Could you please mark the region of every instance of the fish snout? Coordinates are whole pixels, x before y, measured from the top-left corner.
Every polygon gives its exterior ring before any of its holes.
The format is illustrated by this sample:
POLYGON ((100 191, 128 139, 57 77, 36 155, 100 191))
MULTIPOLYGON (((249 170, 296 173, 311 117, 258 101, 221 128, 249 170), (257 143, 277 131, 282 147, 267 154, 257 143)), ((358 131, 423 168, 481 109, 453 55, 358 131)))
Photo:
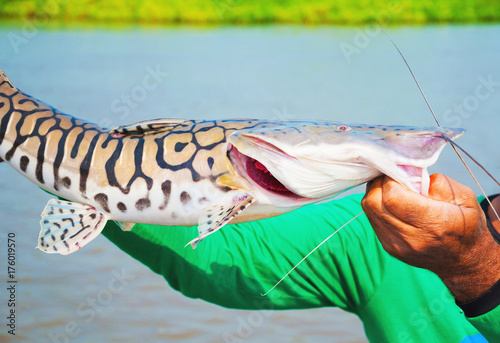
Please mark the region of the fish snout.
POLYGON ((441 128, 440 133, 445 136, 451 140, 455 140, 463 135, 466 131, 465 129, 459 128, 441 128))

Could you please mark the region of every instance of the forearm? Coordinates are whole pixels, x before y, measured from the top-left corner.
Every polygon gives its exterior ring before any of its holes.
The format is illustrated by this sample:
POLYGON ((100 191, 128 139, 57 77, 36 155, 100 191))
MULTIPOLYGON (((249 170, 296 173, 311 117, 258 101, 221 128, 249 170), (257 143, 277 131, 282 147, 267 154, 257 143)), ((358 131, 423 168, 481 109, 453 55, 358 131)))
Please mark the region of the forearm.
MULTIPOLYGON (((449 270, 442 271, 438 274, 445 284, 450 290, 459 304, 463 304, 473 301, 488 292, 500 279, 500 245, 497 244, 488 230, 485 227, 481 232, 477 232, 480 236, 472 247, 465 249, 461 259, 462 263, 454 266, 450 266, 449 270)), ((497 299, 490 299, 496 303, 496 305, 500 304, 500 291, 497 299)))
MULTIPOLYGON (((499 265, 491 265, 479 275, 480 282, 478 282, 479 286, 469 286, 468 288, 474 290, 473 292, 468 292, 466 287, 464 296, 473 300, 462 302, 457 302, 458 306, 461 307, 470 323, 476 327, 490 342, 494 342, 500 339, 500 303, 500 276, 497 274, 500 269, 499 265), (480 294, 476 298, 471 293, 480 294)), ((488 221, 488 227, 490 232, 497 244, 500 242, 497 230, 499 222, 490 207, 488 201, 484 200, 480 204, 488 221)), ((485 247, 480 249, 489 255, 491 249, 494 256, 499 246, 491 246, 491 248, 485 247)), ((499 204, 500 197, 496 195, 489 198, 495 205, 499 204)), ((493 264, 500 260, 498 257, 494 257, 489 261, 493 264)))
POLYGON ((320 242, 361 210, 359 205, 360 195, 334 204, 313 205, 282 216, 259 221, 227 226, 201 243, 195 250, 183 246, 197 235, 196 228, 151 226, 138 224, 129 232, 122 232, 115 224, 109 224, 103 232, 106 237, 127 253, 164 277, 172 287, 187 296, 202 299, 225 307, 247 309, 258 309, 264 306, 276 309, 295 309, 328 306, 337 306, 352 311, 364 304, 377 286, 373 283, 381 278, 381 270, 366 265, 367 259, 377 264, 376 252, 380 253, 380 249, 365 217, 356 221, 311 256, 281 284, 265 297, 260 296, 267 291, 287 272, 320 242), (359 264, 353 271, 353 265, 359 258, 359 264), (364 282, 363 287, 356 282, 364 282))
MULTIPOLYGON (((184 245, 195 236, 196 229, 184 227, 166 227, 136 224, 131 232, 123 232, 115 224, 108 224, 103 232, 107 238, 132 257, 143 263, 156 273, 161 274, 173 288, 192 298, 200 298, 226 307, 248 309, 255 308, 254 301, 261 300, 260 292, 263 288, 260 283, 245 275, 242 268, 234 265, 231 257, 227 256, 227 249, 218 249, 216 245, 223 246, 208 240, 194 250, 189 246, 185 248, 184 245)), ((219 244, 219 238, 214 240, 219 244)), ((225 242, 231 246, 230 242, 225 242)))
MULTIPOLYGON (((269 289, 297 262, 315 246, 314 233, 306 227, 303 232, 300 226, 308 226, 297 217, 295 223, 287 216, 272 219, 236 225, 229 225, 202 242, 196 249, 183 246, 197 235, 197 228, 155 226, 138 224, 129 232, 123 232, 116 227, 109 225, 103 232, 106 237, 123 250, 146 265, 155 272, 162 275, 173 288, 192 298, 199 298, 225 307, 245 309, 253 309, 261 307, 263 302, 269 307, 280 309, 308 308, 328 305, 326 299, 303 274, 295 273, 265 298, 260 295, 269 289)), ((305 272, 314 273, 308 265, 304 264, 305 272)), ((329 232, 331 228, 325 228, 324 232, 329 232)), ((327 279, 327 272, 323 271, 327 279)))
POLYGON ((500 287, 497 283, 500 278, 500 246, 496 243, 488 229, 485 216, 472 190, 442 175, 434 174, 431 178, 428 198, 407 190, 388 178, 376 179, 368 188, 367 194, 363 200, 363 206, 385 250, 397 258, 411 265, 430 270, 439 276, 454 296, 457 302, 463 309, 470 322, 482 332, 486 329, 490 337, 497 335, 493 341, 498 341, 500 337, 498 326, 500 295, 500 287), (496 320, 495 329, 489 328, 487 322, 496 320), (483 315, 487 320, 479 320, 483 315))

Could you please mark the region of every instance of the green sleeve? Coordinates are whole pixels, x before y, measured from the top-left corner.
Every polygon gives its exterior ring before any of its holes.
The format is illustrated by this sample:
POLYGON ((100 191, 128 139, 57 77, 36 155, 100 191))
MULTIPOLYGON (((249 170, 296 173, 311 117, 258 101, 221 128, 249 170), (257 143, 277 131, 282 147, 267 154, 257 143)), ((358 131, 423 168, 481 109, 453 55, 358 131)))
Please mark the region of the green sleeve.
POLYGON ((490 342, 500 342, 500 305, 495 308, 487 313, 477 317, 468 318, 469 322, 490 342))
POLYGON ((296 309, 329 306, 336 306, 352 312, 365 307, 383 273, 384 256, 368 221, 364 214, 352 222, 315 252, 266 297, 261 296, 269 289, 299 261, 334 231, 362 211, 360 204, 362 195, 356 195, 318 205, 309 205, 287 214, 263 220, 226 226, 201 242, 195 250, 185 244, 198 235, 195 227, 171 227, 136 224, 131 232, 123 232, 111 221, 102 233, 121 249, 150 268, 154 272, 162 275, 173 288, 192 298, 199 298, 225 307, 244 309, 296 309))

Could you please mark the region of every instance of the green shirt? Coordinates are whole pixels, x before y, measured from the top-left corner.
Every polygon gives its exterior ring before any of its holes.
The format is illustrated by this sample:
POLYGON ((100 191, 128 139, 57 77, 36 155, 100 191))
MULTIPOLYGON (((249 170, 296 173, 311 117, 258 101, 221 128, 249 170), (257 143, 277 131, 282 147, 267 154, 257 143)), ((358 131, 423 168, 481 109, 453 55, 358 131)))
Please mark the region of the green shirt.
POLYGON ((111 221, 102 232, 106 237, 131 256, 145 264, 154 272, 162 275, 173 288, 192 298, 199 298, 228 308, 281 310, 335 306, 358 315, 363 323, 368 340, 375 342, 486 342, 471 322, 494 342, 494 337, 500 337, 500 308, 469 321, 455 302, 453 297, 438 277, 430 271, 410 266, 392 257, 384 251, 364 214, 348 225, 315 252, 267 296, 261 296, 320 242, 362 210, 360 203, 362 195, 356 195, 318 205, 309 205, 288 214, 263 220, 226 226, 201 242, 195 250, 183 246, 197 235, 196 227, 167 227, 136 224, 131 232, 123 232, 111 221))

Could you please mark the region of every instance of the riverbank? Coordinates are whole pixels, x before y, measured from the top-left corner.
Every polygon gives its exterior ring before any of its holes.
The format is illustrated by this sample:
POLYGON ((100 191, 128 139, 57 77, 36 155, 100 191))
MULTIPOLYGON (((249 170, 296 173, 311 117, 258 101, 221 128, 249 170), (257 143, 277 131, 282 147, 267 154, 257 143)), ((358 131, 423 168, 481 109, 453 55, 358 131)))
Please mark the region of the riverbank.
POLYGON ((265 0, 171 0, 167 1, 149 0, 110 0, 106 1, 84 0, 17 0, 0 3, 0 20, 40 20, 70 23, 78 22, 97 23, 114 23, 175 24, 242 24, 265 24, 269 23, 357 25, 377 22, 382 25, 401 24, 454 23, 500 22, 500 2, 493 0, 445 0, 437 2, 430 0, 397 0, 389 2, 380 0, 265 0))

